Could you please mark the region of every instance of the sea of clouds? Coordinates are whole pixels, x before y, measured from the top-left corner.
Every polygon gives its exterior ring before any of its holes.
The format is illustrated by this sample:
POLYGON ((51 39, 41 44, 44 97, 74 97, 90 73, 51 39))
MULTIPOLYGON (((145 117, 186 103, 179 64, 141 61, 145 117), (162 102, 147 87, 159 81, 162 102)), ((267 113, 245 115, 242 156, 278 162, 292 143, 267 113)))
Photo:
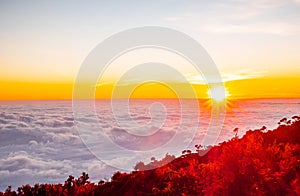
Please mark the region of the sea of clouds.
MULTIPOLYGON (((193 151, 193 146, 206 134, 206 130, 209 123, 209 114, 200 113, 200 123, 194 139, 181 130, 175 142, 180 147, 172 149, 165 148, 160 154, 144 154, 140 152, 162 146, 170 140, 174 139, 180 127, 187 131, 194 127, 196 112, 193 108, 188 114, 182 113, 177 103, 166 101, 153 107, 152 102, 148 100, 134 103, 129 111, 116 107, 114 116, 108 101, 103 101, 96 104, 98 121, 94 126, 95 130, 88 135, 93 137, 99 127, 105 132, 114 143, 126 149, 133 150, 136 154, 120 154, 112 149, 108 151, 105 147, 106 141, 95 141, 95 148, 88 149, 84 141, 93 141, 84 139, 86 132, 78 130, 74 118, 71 101, 22 101, 0 102, 0 190, 5 190, 9 184, 15 188, 24 184, 45 183, 63 183, 69 175, 80 176, 83 171, 87 172, 94 183, 102 179, 109 179, 114 171, 121 169, 106 165, 126 165, 127 170, 133 167, 140 160, 150 160, 151 155, 161 158, 167 151, 178 156, 183 149, 180 145, 183 141, 190 142, 190 147, 193 151), (180 122, 182 116, 187 115, 188 121, 180 122), (150 135, 152 140, 144 139, 150 135), (140 136, 134 137, 128 133, 140 136), (150 146, 154 144, 159 146, 150 146)), ((231 131, 236 127, 240 128, 239 136, 243 135, 247 129, 259 128, 264 125, 271 129, 275 128, 278 121, 283 117, 290 117, 294 115, 299 115, 300 99, 283 100, 251 100, 233 103, 235 107, 228 111, 218 143, 230 138, 235 134, 231 131)), ((89 127, 95 122, 87 115, 80 120, 89 127)))
POLYGON ((92 174, 93 179, 109 178, 111 174, 112 170, 96 158, 85 146, 81 140, 74 124, 71 102, 58 101, 60 102, 43 101, 45 102, 10 102, 2 103, 0 107, 0 174, 0 190, 4 190, 8 185, 19 186, 24 184, 45 183, 62 183, 67 179, 68 175, 80 176, 81 172, 85 171, 92 174))
MULTIPOLYGON (((118 103, 113 112, 109 101, 102 101, 97 104, 97 122, 93 121, 92 117, 87 113, 77 120, 86 125, 87 128, 93 127, 93 130, 85 130, 79 131, 74 118, 72 105, 72 101, 12 101, 10 102, 0 102, 0 190, 5 190, 9 184, 16 188, 22 185, 40 183, 64 183, 69 174, 79 177, 83 171, 88 172, 92 181, 97 182, 102 179, 109 179, 115 170, 127 171, 132 169, 138 161, 149 161, 152 156, 160 158, 164 156, 167 152, 162 152, 158 155, 154 153, 140 155, 143 151, 159 147, 172 138, 179 127, 180 108, 172 102, 164 102, 166 106, 160 105, 152 107, 152 101, 136 102, 139 104, 133 104, 132 109, 129 111, 123 108, 118 103), (120 152, 106 147, 106 141, 96 140, 97 148, 92 150, 88 149, 81 137, 86 133, 90 139, 97 138, 99 128, 109 136, 109 140, 111 140, 118 145, 130 149, 125 152, 134 152, 133 154, 120 152), (167 119, 165 110, 170 110, 167 119), (148 134, 152 134, 151 139, 147 139, 148 134), (150 146, 155 143, 157 146, 150 146), (101 151, 100 155, 96 153, 101 151), (121 166, 116 168, 112 166, 121 166), (133 136, 137 133, 137 137, 133 136)), ((192 119, 188 124, 193 123, 192 119)), ((182 128, 187 129, 188 125, 182 128)))

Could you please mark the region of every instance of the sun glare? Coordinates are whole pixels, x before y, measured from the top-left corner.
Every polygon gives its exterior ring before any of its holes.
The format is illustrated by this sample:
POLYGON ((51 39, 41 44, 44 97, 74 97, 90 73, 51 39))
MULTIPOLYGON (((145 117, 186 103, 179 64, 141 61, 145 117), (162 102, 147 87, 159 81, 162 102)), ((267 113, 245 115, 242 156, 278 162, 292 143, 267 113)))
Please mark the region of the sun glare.
POLYGON ((214 85, 216 86, 212 86, 208 92, 208 93, 212 100, 217 101, 215 102, 220 102, 227 101, 225 100, 229 97, 229 93, 227 89, 221 85, 214 85))

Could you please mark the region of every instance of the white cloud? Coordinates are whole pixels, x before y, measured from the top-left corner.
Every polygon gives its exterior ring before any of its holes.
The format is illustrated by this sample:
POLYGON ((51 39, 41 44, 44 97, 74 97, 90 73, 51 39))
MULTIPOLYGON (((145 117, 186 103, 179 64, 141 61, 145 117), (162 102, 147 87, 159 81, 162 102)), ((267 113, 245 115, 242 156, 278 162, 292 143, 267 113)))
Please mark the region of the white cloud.
MULTIPOLYGON (((0 190, 4 190, 9 184, 15 188, 24 184, 45 183, 61 183, 65 181, 68 175, 80 176, 83 171, 88 172, 92 181, 96 182, 103 178, 109 178, 117 168, 113 168, 98 160, 86 147, 82 142, 74 126, 72 108, 70 103, 44 102, 46 103, 38 103, 34 106, 23 103, 19 108, 14 105, 0 105, 0 121, 3 122, 0 132, 0 172, 1 176, 0 183, 0 190)), ((128 138, 125 132, 116 131, 117 122, 112 122, 109 110, 101 105, 103 110, 98 113, 102 127, 108 129, 109 132, 116 132, 116 140, 125 146, 131 142, 132 137, 128 138)), ((116 161, 120 161, 120 165, 126 165, 126 168, 132 168, 137 161, 138 157, 131 157, 127 155, 121 155, 117 153, 107 153, 109 157, 98 157, 104 160, 105 158, 116 161)), ((89 136, 97 138, 98 124, 91 120, 91 118, 88 114, 83 116, 81 120, 95 128, 92 132, 88 132, 89 136)), ((165 130, 153 135, 153 139, 159 141, 161 137, 168 138, 173 130, 165 130)), ((135 112, 135 120, 143 122, 150 119, 144 118, 139 107, 135 112)), ((123 125, 130 128, 133 125, 131 121, 125 120, 123 125)), ((137 138, 137 143, 143 146, 152 144, 148 139, 149 144, 141 144, 137 138)), ((101 148, 96 150, 104 151, 101 148)), ((102 143, 97 140, 96 143, 102 143)))
POLYGON ((172 16, 164 18, 165 21, 171 21, 169 22, 174 21, 180 21, 184 19, 184 17, 178 16, 172 16))
POLYGON ((45 183, 61 183, 65 181, 68 175, 80 176, 83 171, 90 171, 95 173, 90 173, 91 180, 96 181, 104 177, 102 174, 109 175, 105 171, 107 167, 103 164, 97 167, 98 159, 90 153, 83 144, 74 126, 74 121, 72 113, 72 108, 70 102, 46 102, 32 106, 31 102, 19 104, 18 102, 10 105, 10 103, 0 105, 0 150, 0 190, 3 191, 9 184, 15 188, 24 184, 45 183))
POLYGON ((243 34, 247 33, 254 34, 264 34, 283 35, 285 36, 299 34, 300 27, 299 14, 290 10, 293 6, 299 6, 294 4, 299 2, 299 0, 260 0, 256 1, 242 0, 232 0, 230 1, 216 1, 208 3, 204 5, 200 3, 191 3, 189 9, 186 13, 178 13, 178 17, 184 16, 184 22, 180 21, 176 21, 178 25, 189 29, 193 32, 203 32, 207 31, 211 33, 228 34, 243 34), (280 13, 287 13, 281 16, 280 13))

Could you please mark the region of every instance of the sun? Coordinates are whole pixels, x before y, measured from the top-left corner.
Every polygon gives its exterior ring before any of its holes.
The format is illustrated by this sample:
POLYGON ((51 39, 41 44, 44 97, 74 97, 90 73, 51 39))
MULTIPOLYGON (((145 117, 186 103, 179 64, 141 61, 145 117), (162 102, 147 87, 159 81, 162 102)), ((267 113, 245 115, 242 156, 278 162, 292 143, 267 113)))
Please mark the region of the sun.
POLYGON ((219 84, 217 85, 212 85, 208 91, 208 94, 210 98, 214 101, 219 102, 225 102, 226 100, 230 95, 228 91, 225 87, 225 86, 219 84))

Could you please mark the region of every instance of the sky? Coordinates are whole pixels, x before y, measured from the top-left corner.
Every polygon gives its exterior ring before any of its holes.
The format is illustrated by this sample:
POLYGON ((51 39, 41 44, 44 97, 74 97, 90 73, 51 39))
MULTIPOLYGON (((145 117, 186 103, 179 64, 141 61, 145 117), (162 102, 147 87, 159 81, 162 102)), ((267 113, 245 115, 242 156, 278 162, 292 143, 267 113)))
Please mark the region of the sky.
MULTIPOLYGON (((123 30, 144 26, 159 26, 171 28, 185 33, 200 43, 207 51, 217 66, 224 82, 226 89, 232 98, 263 98, 300 97, 300 0, 263 0, 251 1, 243 0, 183 1, 179 0, 165 1, 39 1, 31 0, 27 1, 1 0, 0 6, 0 100, 41 99, 71 99, 74 81, 81 65, 92 49, 108 37, 123 30)), ((121 76, 119 67, 127 68, 137 61, 132 60, 134 52, 110 68, 100 82, 102 87, 96 94, 98 98, 108 98, 117 79, 121 76)), ((169 59, 174 59, 168 62, 178 68, 191 84, 197 89, 202 82, 199 73, 195 73, 182 61, 175 61, 176 57, 171 54, 169 59)), ((161 61, 169 55, 162 51, 152 50, 144 53, 149 55, 144 60, 154 57, 161 61)), ((140 94, 136 93, 136 97, 144 97, 149 85, 145 85, 140 94)), ((159 96, 162 91, 156 91, 159 87, 154 87, 150 96, 159 96)), ((137 52, 134 58, 138 58, 142 55, 137 52)), ((198 89, 203 96, 203 87, 198 89)))

